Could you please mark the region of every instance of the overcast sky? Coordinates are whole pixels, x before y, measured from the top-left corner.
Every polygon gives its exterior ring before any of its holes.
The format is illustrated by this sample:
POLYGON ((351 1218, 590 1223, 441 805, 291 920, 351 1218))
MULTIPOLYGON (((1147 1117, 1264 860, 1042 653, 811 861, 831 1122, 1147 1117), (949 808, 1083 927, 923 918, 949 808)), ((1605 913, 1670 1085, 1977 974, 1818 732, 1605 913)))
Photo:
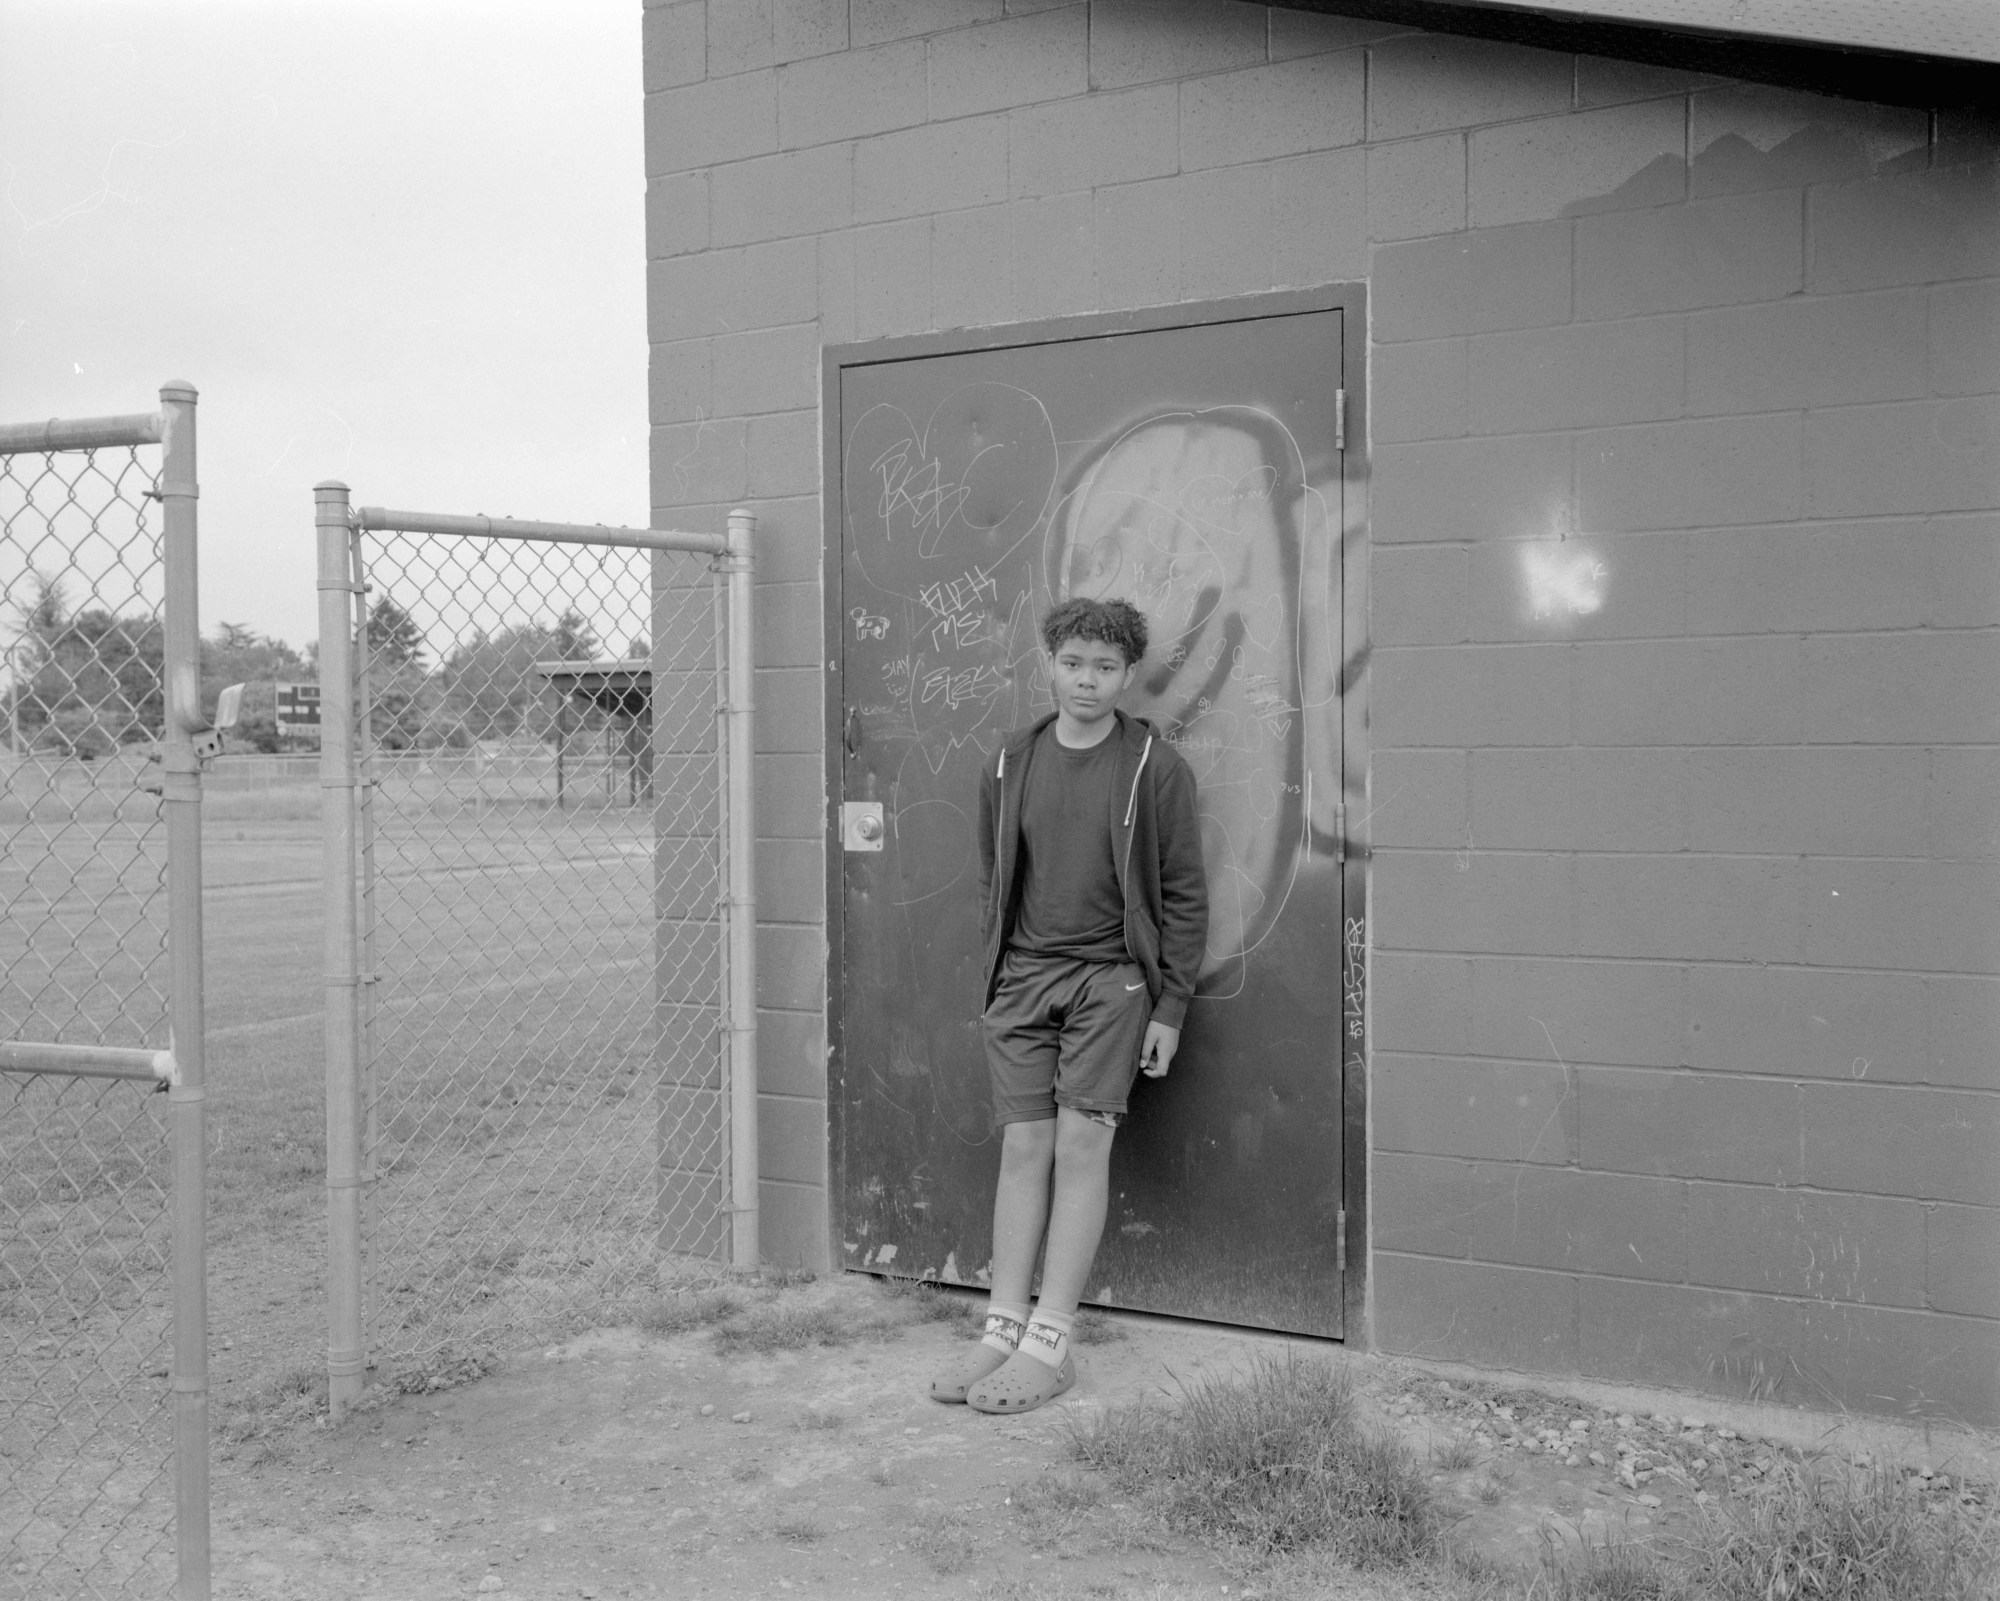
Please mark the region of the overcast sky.
POLYGON ((203 632, 225 619, 300 643, 316 635, 311 484, 342 477, 362 504, 640 525, 647 521, 640 0, 42 0, 0 1, 0 422, 153 410, 162 381, 185 377, 198 387, 203 632))

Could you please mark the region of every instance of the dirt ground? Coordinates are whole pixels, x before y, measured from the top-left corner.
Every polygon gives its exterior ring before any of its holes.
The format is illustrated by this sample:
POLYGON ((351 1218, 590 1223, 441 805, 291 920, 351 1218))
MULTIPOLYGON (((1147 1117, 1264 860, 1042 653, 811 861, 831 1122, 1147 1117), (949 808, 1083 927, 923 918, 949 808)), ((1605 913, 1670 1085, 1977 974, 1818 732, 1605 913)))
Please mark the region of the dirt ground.
MULTIPOLYGON (((385 1601, 465 1595, 580 1597, 839 1595, 1165 1598, 1330 1593, 1246 1575, 1220 1554, 1151 1532, 1070 1454, 1071 1432, 1095 1410, 1231 1373, 1294 1349, 1350 1362, 1365 1409, 1426 1459, 1462 1539, 1499 1558, 1531 1562, 1547 1541, 1670 1536, 1703 1498, 1750 1494, 1780 1445, 1714 1403, 1671 1418, 1465 1380, 1315 1344, 1120 1314, 1079 1355, 1079 1386, 1059 1403, 1021 1418, 992 1418, 928 1400, 927 1375, 964 1346, 963 1324, 898 1323, 910 1305, 853 1276, 784 1292, 786 1305, 828 1304, 853 1321, 893 1324, 860 1344, 722 1357, 710 1328, 659 1339, 632 1329, 601 1330, 516 1358, 482 1381, 436 1394, 375 1396, 338 1429, 302 1426, 216 1467, 216 1595, 289 1601, 385 1601)), ((1873 1443, 1939 1475, 1991 1469, 1991 1443, 1876 1430, 1873 1443)), ((1406 1595, 1400 1580, 1357 1580, 1337 1588, 1353 1599, 1406 1595)), ((1784 1430, 1810 1445, 1816 1423, 1801 1413, 1784 1430)))

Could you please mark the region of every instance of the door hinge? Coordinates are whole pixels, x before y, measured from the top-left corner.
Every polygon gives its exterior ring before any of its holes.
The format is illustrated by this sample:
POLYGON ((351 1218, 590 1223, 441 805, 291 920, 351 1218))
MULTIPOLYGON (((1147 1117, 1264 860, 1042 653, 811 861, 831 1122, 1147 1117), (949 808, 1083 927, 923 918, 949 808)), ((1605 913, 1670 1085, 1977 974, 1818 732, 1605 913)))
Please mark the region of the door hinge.
POLYGON ((1336 1272, 1345 1273, 1347 1266, 1347 1212, 1344 1208, 1337 1211, 1336 1262, 1336 1272))
POLYGON ((1338 388, 1335 397, 1334 444, 1336 451, 1345 449, 1347 398, 1347 391, 1343 388, 1338 388))
POLYGON ((1344 802, 1338 802, 1336 806, 1334 837, 1335 848, 1334 853, 1336 862, 1344 862, 1347 858, 1347 839, 1344 802))

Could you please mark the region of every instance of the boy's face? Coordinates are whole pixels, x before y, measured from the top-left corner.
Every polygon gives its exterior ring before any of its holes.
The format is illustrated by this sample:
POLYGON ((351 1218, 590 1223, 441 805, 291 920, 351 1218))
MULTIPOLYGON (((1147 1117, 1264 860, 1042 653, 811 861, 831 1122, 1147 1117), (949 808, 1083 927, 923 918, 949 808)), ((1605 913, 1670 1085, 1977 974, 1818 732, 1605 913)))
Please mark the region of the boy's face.
POLYGON ((1111 716, 1119 698, 1134 679, 1135 665, 1127 662, 1120 648, 1102 641, 1073 638, 1061 642, 1052 656, 1052 683, 1059 711, 1077 725, 1091 726, 1111 716))

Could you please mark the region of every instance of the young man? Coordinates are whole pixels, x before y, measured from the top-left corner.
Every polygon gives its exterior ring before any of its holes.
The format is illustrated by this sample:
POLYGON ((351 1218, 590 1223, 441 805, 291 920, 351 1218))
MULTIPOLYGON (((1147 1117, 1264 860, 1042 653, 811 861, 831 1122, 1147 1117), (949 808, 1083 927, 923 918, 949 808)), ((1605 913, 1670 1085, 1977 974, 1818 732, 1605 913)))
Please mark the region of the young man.
POLYGON ((1028 1411, 1067 1391, 1076 1381, 1069 1338, 1106 1218, 1110 1150, 1136 1074, 1162 1078, 1170 1068, 1204 952, 1208 910, 1193 776, 1180 755, 1144 722, 1116 710, 1148 647, 1146 620, 1129 602, 1073 599, 1055 606, 1041 627, 1058 710, 1008 739, 981 779, 979 839, 986 982, 983 1028, 1002 1151, 994 1214, 991 1295, 983 1339, 971 1356, 932 1382, 933 1397, 992 1413, 1028 1411), (1030 1314, 1030 1282, 1046 1239, 1041 1295, 1030 1314))

